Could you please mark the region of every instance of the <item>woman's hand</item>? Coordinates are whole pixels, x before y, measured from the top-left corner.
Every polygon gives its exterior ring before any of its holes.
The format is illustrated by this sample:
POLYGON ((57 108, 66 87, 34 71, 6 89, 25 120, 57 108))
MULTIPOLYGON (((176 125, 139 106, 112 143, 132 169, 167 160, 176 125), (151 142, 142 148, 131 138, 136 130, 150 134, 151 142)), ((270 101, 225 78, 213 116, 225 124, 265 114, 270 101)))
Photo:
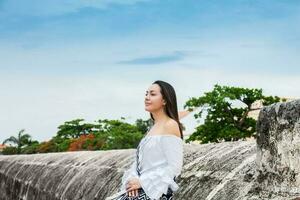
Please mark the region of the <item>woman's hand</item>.
POLYGON ((138 178, 132 178, 130 179, 129 179, 126 185, 126 189, 128 193, 128 196, 138 196, 138 189, 142 187, 141 186, 138 178))

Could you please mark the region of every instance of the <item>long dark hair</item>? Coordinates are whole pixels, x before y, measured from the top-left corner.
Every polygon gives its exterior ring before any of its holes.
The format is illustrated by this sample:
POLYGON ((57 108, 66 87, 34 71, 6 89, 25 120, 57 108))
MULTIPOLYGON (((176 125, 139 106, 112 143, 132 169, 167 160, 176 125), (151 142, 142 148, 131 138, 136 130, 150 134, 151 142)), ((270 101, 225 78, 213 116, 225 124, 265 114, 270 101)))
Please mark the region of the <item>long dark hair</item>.
MULTIPOLYGON (((164 107, 165 113, 171 118, 175 120, 178 124, 180 130, 181 138, 182 139, 183 139, 183 135, 182 130, 183 129, 182 125, 179 120, 177 104, 177 100, 175 90, 169 83, 159 80, 156 81, 151 84, 158 84, 160 87, 160 91, 164 100, 165 100, 166 104, 164 107)), ((150 113, 151 118, 154 122, 154 119, 152 113, 150 113)))

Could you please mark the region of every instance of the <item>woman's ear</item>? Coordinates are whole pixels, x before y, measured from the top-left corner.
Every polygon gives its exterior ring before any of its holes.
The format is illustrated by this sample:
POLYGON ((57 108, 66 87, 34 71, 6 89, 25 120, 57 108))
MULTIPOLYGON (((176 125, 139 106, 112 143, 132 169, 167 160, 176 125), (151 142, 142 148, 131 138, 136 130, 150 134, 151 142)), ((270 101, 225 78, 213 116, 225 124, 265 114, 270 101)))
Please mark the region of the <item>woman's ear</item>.
POLYGON ((163 101, 163 105, 166 105, 166 101, 164 99, 163 101))

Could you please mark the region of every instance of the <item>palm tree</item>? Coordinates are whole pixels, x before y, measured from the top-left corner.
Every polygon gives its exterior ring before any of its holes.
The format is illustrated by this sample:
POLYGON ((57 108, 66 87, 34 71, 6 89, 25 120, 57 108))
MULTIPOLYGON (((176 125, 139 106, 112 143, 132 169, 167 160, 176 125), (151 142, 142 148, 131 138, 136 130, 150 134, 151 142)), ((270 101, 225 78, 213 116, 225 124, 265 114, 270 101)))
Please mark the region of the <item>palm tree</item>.
POLYGON ((21 148, 26 145, 29 145, 31 142, 31 136, 29 134, 25 134, 25 129, 23 129, 19 131, 17 139, 15 136, 12 136, 4 140, 2 144, 5 145, 3 144, 9 143, 9 142, 14 144, 17 145, 17 152, 19 153, 21 152, 21 148))

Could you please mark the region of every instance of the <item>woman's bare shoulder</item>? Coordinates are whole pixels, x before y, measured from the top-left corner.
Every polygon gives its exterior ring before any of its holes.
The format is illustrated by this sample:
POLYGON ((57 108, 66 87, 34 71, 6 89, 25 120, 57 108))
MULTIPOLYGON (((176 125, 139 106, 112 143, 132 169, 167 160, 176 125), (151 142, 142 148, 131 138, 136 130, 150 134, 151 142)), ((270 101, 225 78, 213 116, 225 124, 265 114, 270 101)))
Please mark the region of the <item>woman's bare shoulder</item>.
POLYGON ((176 136, 181 137, 181 135, 178 123, 173 119, 169 119, 166 124, 165 127, 168 133, 169 133, 176 136))

